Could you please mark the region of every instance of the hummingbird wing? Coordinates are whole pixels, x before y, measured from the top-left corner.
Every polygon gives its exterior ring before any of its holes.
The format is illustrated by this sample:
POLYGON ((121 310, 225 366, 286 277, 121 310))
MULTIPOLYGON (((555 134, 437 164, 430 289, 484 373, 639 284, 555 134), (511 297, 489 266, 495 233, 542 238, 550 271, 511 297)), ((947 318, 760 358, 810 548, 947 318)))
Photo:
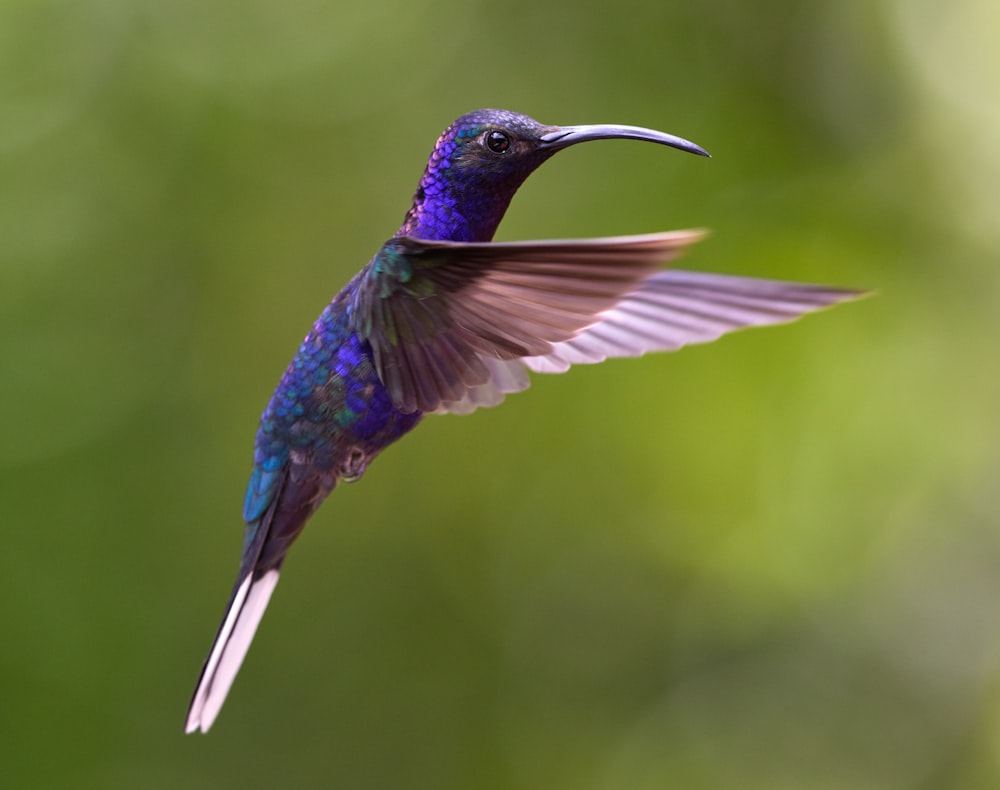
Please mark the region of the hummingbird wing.
POLYGON ((523 389, 528 379, 507 361, 551 354, 555 344, 571 339, 667 261, 705 235, 697 230, 634 236, 579 240, 496 243, 435 242, 403 237, 392 239, 361 273, 350 305, 355 331, 370 342, 378 371, 396 406, 405 412, 448 409, 448 404, 464 404, 485 384, 487 390, 505 386, 523 389))
POLYGON ((370 342, 380 376, 399 409, 461 413, 500 402, 505 394, 528 386, 524 368, 537 372, 564 372, 571 364, 597 362, 610 357, 633 356, 711 340, 738 328, 784 322, 860 293, 836 288, 700 273, 660 270, 662 264, 705 235, 697 230, 621 237, 512 243, 453 243, 401 238, 392 240, 362 274, 353 305, 357 330, 370 342))
POLYGON ((816 285, 676 270, 658 271, 640 282, 636 290, 627 294, 613 307, 599 314, 594 322, 569 340, 552 344, 552 351, 548 354, 507 361, 495 361, 496 375, 484 384, 472 388, 462 401, 443 404, 437 411, 453 413, 468 413, 480 407, 497 405, 508 393, 523 390, 530 384, 524 370, 540 373, 563 373, 573 364, 593 364, 609 358, 638 356, 655 351, 673 351, 688 345, 709 342, 738 329, 793 321, 805 314, 863 294, 862 292, 816 285))
POLYGON ((615 305, 598 316, 598 320, 569 340, 554 344, 550 354, 524 358, 522 362, 533 372, 562 373, 573 364, 591 364, 615 357, 632 357, 655 351, 672 351, 688 345, 709 342, 737 329, 790 322, 805 314, 860 295, 865 292, 818 285, 668 269, 649 276, 615 305))

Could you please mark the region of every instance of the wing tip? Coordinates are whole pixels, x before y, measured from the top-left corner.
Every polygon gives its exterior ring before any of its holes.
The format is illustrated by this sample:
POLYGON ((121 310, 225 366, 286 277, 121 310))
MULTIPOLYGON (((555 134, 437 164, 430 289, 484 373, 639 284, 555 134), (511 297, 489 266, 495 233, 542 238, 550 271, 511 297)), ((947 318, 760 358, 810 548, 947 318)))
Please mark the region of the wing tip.
POLYGON ((836 287, 832 286, 821 286, 807 285, 808 290, 820 298, 811 309, 803 311, 800 316, 819 311, 825 310, 846 302, 859 301, 871 297, 876 296, 878 292, 874 290, 836 287))

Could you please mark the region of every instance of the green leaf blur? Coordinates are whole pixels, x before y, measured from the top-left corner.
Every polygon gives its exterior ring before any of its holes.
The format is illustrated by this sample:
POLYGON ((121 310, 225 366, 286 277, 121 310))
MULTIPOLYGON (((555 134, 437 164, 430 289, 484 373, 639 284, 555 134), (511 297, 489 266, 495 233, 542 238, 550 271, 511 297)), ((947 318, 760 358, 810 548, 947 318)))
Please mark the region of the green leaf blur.
POLYGON ((412 2, 1 0, 0 9, 0 468, 4 538, 0 561, 0 772, 9 788, 466 788, 895 790, 1000 787, 1000 364, 1000 217, 996 195, 1000 174, 1000 7, 986 0, 662 3, 412 2), (278 377, 319 310, 399 225, 436 135, 458 114, 483 106, 507 107, 555 124, 618 122, 664 129, 707 147, 711 161, 637 143, 605 142, 565 151, 532 176, 515 199, 498 239, 595 236, 706 226, 713 233, 680 263, 688 268, 870 288, 878 295, 783 327, 748 332, 678 353, 579 368, 469 417, 434 417, 375 462, 363 481, 338 488, 292 551, 276 595, 225 708, 209 736, 182 736, 185 708, 235 575, 242 532, 240 512, 256 421, 278 377))

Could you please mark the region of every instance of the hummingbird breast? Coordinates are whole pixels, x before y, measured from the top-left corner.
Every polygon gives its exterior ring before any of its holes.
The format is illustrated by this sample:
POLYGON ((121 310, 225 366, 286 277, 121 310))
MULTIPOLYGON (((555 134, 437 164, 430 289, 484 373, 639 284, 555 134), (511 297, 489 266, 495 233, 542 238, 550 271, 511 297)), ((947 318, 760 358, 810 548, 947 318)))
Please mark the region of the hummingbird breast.
POLYGON ((370 345, 352 332, 339 297, 326 308, 304 340, 262 415, 255 445, 255 459, 259 464, 283 455, 296 467, 310 469, 318 475, 330 477, 331 486, 338 479, 357 480, 375 455, 416 426, 423 413, 404 413, 395 407, 375 368, 370 345))

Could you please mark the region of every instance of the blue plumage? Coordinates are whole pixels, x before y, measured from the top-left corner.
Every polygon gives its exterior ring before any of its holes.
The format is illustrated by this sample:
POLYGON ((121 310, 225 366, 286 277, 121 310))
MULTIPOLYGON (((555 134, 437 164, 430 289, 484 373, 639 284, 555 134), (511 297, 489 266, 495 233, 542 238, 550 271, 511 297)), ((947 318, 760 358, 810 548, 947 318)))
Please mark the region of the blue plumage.
POLYGON ((557 151, 581 141, 610 138, 640 139, 707 156, 695 144, 661 132, 630 126, 546 126, 525 116, 501 110, 480 110, 457 119, 439 138, 401 228, 322 312, 287 368, 261 418, 254 449, 254 462, 244 502, 245 533, 239 575, 188 711, 187 731, 208 730, 222 705, 266 607, 288 549, 316 509, 339 481, 357 480, 377 454, 416 426, 427 412, 466 413, 528 387, 528 372, 561 372, 571 365, 677 348, 747 326, 778 323, 857 294, 839 289, 704 274, 660 271, 661 266, 704 234, 688 231, 600 239, 489 243, 514 193, 528 175, 557 151))
POLYGON ((420 413, 403 413, 394 406, 374 367, 370 346, 354 332, 342 295, 326 308, 302 343, 292 362, 286 370, 262 416, 255 443, 254 466, 246 497, 244 518, 249 522, 262 517, 281 480, 280 471, 285 465, 295 468, 298 474, 316 477, 320 497, 327 495, 339 478, 356 479, 372 457, 415 426, 420 420, 420 413))

